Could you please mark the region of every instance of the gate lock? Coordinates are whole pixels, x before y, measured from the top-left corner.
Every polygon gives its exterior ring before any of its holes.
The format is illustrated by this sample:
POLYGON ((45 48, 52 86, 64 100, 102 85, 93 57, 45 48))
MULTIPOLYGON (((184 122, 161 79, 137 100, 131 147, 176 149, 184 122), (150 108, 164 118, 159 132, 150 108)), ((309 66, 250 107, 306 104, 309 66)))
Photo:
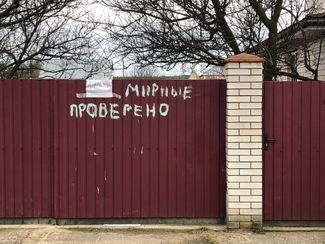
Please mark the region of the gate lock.
POLYGON ((264 150, 268 150, 270 142, 271 143, 272 141, 272 143, 276 141, 276 139, 273 139, 269 138, 268 134, 266 133, 264 133, 263 138, 263 148, 264 150))

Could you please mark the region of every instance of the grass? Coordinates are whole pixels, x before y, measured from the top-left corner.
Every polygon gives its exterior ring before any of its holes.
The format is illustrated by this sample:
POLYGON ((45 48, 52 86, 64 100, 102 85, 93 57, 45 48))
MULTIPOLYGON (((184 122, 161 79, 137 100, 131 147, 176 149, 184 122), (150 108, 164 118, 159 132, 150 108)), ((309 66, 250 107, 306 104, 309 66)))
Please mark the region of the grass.
POLYGON ((260 234, 260 233, 264 233, 263 227, 261 223, 260 223, 255 222, 253 223, 251 228, 252 232, 260 234))

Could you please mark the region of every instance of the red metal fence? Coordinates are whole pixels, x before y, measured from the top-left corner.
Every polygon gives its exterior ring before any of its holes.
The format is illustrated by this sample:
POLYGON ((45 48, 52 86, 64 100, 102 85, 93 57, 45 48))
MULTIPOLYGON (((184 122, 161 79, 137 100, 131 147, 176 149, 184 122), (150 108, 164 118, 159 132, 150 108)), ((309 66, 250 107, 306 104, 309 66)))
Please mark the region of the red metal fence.
POLYGON ((196 80, 190 81, 113 81, 114 92, 121 95, 121 99, 115 98, 76 98, 76 94, 85 92, 85 81, 77 80, 0 80, 0 144, 2 151, 0 158, 0 217, 45 217, 70 218, 125 217, 225 217, 225 81, 196 80), (125 93, 128 85, 139 87, 139 95, 131 89, 127 98, 125 93), (154 97, 152 93, 154 84, 158 85, 159 89, 154 97), (185 86, 190 89, 184 94, 185 86), (148 85, 151 89, 148 93, 148 85))
POLYGON ((270 143, 269 149, 264 152, 264 220, 325 220, 325 102, 325 82, 313 82, 264 82, 264 132, 268 134, 268 137, 277 140, 270 143))
POLYGON ((54 213, 53 208, 53 159, 54 154, 53 147, 53 92, 54 82, 43 82, 35 80, 0 80, 0 146, 1 150, 0 159, 0 217, 52 217, 54 213))

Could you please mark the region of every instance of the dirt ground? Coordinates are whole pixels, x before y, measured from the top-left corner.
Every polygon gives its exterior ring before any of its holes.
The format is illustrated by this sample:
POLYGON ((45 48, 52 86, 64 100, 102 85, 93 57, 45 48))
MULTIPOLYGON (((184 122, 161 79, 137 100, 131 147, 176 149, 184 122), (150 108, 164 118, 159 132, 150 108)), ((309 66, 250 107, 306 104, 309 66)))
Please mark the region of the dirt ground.
POLYGON ((292 243, 296 244, 303 243, 321 243, 325 244, 325 232, 318 231, 300 232, 274 232, 254 233, 250 231, 226 231, 200 230, 181 231, 177 230, 128 230, 106 229, 102 228, 98 229, 90 228, 65 228, 57 226, 45 226, 33 228, 2 228, 0 225, 0 243, 76 243, 80 244, 85 243, 115 243, 119 244, 126 243, 144 243, 153 244, 160 243, 201 244, 224 243, 232 243, 236 244, 247 243, 261 243, 265 244, 272 243, 292 243))

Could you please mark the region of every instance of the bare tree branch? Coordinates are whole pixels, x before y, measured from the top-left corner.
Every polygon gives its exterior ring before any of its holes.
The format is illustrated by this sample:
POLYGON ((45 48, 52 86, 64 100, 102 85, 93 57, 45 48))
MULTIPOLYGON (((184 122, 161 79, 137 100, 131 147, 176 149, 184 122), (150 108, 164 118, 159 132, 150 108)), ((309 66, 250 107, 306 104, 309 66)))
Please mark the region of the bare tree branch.
POLYGON ((56 63, 69 61, 70 66, 65 68, 67 72, 73 69, 87 71, 89 76, 90 75, 105 69, 109 70, 112 64, 109 58, 110 53, 107 50, 105 40, 99 33, 99 28, 102 23, 94 19, 88 11, 79 7, 84 5, 82 1, 76 0, 34 0, 30 1, 20 0, 15 0, 8 2, 4 0, 0 0, 0 76, 3 78, 12 78, 26 73, 26 69, 30 67, 35 68, 33 65, 37 62, 37 68, 47 76, 52 73, 55 78, 56 74, 61 75, 62 71, 61 65, 50 65, 54 62, 56 63), (57 68, 57 70, 52 70, 48 67, 57 68))
MULTIPOLYGON (((237 1, 233 0, 101 0, 103 4, 115 10, 115 16, 109 24, 107 30, 110 34, 111 42, 118 57, 127 57, 130 63, 140 63, 144 65, 158 64, 171 66, 177 63, 204 63, 208 65, 223 65, 226 56, 243 52, 255 53, 264 57, 264 80, 275 80, 278 75, 283 75, 283 70, 279 69, 279 62, 283 63, 283 50, 279 43, 286 43, 282 40, 290 38, 291 33, 282 34, 278 31, 301 22, 303 14, 301 1, 277 0, 251 0, 247 1, 241 0, 237 1)), ((318 68, 309 63, 312 58, 306 51, 305 69, 314 71, 318 68)), ((305 77, 292 69, 291 77, 305 77)), ((308 40, 304 40, 308 48, 308 40)))

